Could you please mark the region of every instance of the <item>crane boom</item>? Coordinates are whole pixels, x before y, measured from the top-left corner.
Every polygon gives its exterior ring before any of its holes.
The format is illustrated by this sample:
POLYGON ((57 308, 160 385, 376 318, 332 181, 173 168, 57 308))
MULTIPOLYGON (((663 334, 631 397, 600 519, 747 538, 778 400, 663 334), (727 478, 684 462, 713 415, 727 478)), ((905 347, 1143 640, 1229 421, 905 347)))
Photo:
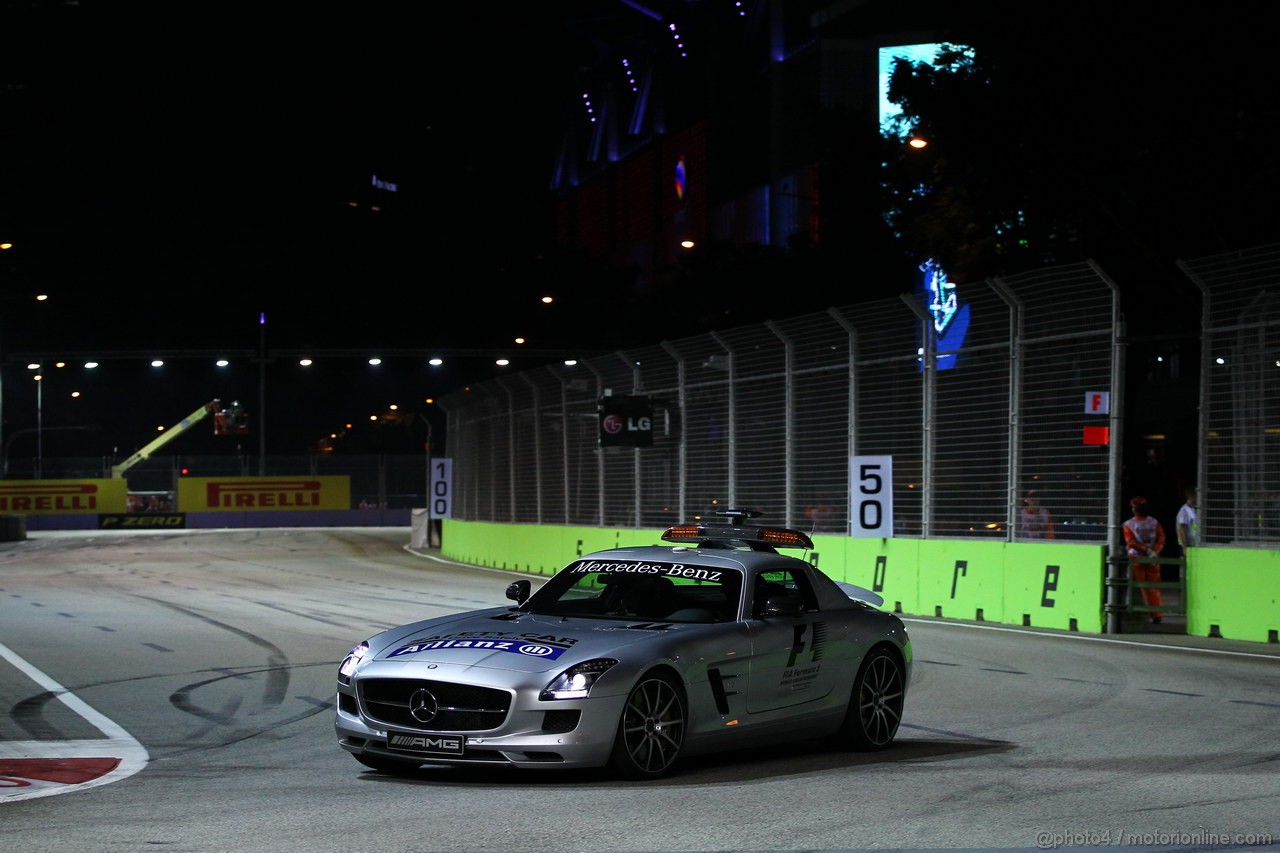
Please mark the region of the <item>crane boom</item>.
POLYGON ((170 428, 126 459, 112 468, 112 478, 121 478, 127 470, 144 461, 168 443, 210 415, 215 418, 215 434, 242 434, 247 431, 243 412, 235 402, 225 411, 219 400, 215 399, 201 406, 177 424, 170 428))

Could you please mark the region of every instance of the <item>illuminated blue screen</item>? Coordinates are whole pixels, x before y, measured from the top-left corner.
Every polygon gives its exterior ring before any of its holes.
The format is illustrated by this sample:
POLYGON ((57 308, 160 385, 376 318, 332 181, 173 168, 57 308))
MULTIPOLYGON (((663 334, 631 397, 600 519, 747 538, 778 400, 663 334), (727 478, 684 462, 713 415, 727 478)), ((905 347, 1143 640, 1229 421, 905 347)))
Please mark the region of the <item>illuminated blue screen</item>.
POLYGON ((960 45, 945 45, 941 43, 902 45, 881 47, 878 51, 879 97, 879 120, 882 134, 886 136, 898 135, 891 122, 902 112, 898 106, 888 100, 889 82, 896 60, 902 58, 914 63, 923 63, 934 65, 939 52, 945 47, 969 51, 960 45))
MULTIPOLYGON (((927 328, 934 338, 935 366, 938 371, 954 368, 957 364, 958 352, 964 345, 970 322, 970 306, 961 302, 955 283, 949 280, 944 270, 930 259, 919 266, 920 275, 918 293, 932 318, 932 323, 927 328)), ((923 354, 923 343, 920 339, 919 353, 923 354)), ((923 357, 919 366, 923 369, 923 357)))

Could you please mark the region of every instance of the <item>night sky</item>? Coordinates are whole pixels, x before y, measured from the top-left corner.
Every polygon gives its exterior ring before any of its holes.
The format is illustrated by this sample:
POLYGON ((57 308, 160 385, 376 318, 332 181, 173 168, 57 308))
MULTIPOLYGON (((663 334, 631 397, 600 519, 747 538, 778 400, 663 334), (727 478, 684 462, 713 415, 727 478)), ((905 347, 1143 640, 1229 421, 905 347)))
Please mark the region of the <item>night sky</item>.
MULTIPOLYGON (((4 2, 0 27, 5 86, 0 113, 0 240, 15 243, 3 256, 0 346, 4 353, 103 353, 103 369, 93 379, 52 377, 59 385, 84 389, 78 412, 111 394, 114 408, 150 405, 158 422, 174 423, 211 397, 256 395, 257 369, 243 364, 220 373, 171 357, 169 379, 138 401, 134 390, 153 380, 135 364, 114 363, 110 352, 289 350, 490 350, 525 334, 533 343, 550 310, 537 301, 545 284, 523 273, 546 238, 549 181, 559 132, 564 31, 541 4, 361 3, 335 8, 268 2, 84 3, 4 2), (52 297, 38 307, 27 300, 37 291, 52 297), (374 190, 373 175, 397 190, 374 190)), ((276 381, 272 434, 293 452, 334 424, 391 402, 412 407, 490 372, 488 356, 477 361, 452 360, 442 369, 376 376, 354 356, 316 376, 276 381)), ((6 432, 31 420, 22 366, 6 366, 6 432)), ((103 426, 93 452, 128 452, 151 435, 112 434, 114 418, 94 409, 103 426)), ((75 419, 52 380, 45 387, 44 426, 75 419)), ((572 16, 585 4, 565 3, 559 11, 572 16)))
MULTIPOLYGON (((538 191, 546 188, 558 131, 556 69, 545 57, 551 28, 525 4, 510 4, 501 27, 471 4, 429 4, 411 14, 403 4, 361 3, 336 14, 279 3, 82 4, 7 4, 4 49, 22 73, 22 90, 8 92, 4 224, 20 248, 21 281, 59 295, 58 326, 74 327, 86 346, 209 346, 231 339, 255 342, 258 313, 267 310, 274 343, 336 347, 361 343, 399 343, 427 317, 472 301, 476 291, 456 286, 460 279, 493 280, 495 261, 529 246, 511 226, 526 226, 538 191), (375 173, 398 188, 383 194, 382 216, 346 206, 354 199, 367 200, 375 173)), ((24 344, 20 331, 9 330, 8 352, 24 344)))
MULTIPOLYGON (((5 439, 35 422, 36 396, 19 354, 97 354, 104 367, 92 376, 73 363, 51 374, 39 401, 53 454, 126 454, 209 399, 241 399, 254 415, 261 367, 248 358, 260 351, 343 353, 305 373, 287 370, 286 356, 271 364, 268 452, 299 454, 330 430, 395 404, 408 411, 434 412, 426 402, 494 374, 493 357, 509 349, 515 370, 571 347, 617 349, 619 332, 648 343, 702 332, 690 319, 654 330, 609 312, 609 294, 554 272, 551 177, 577 75, 598 61, 601 44, 631 43, 662 32, 639 4, 625 0, 560 0, 554 3, 361 3, 333 8, 271 1, 124 3, 102 0, 0 0, 0 240, 15 244, 0 256, 0 351, 4 356, 5 439), (474 355, 449 358, 440 369, 386 354, 437 350, 474 355), (169 351, 163 374, 148 368, 142 355, 169 351), (230 370, 214 370, 212 357, 237 352, 230 370), (367 350, 388 360, 376 370, 356 356, 367 350), (372 187, 374 175, 398 188, 395 194, 372 187)), ((1276 127, 1269 43, 1257 3, 1194 6, 1187 14, 1156 4, 1083 3, 1031 22, 1020 3, 873 2, 856 5, 859 27, 905 32, 936 16, 1026 51, 1023 59, 1080 97, 1075 111, 1054 120, 1074 133, 1068 153, 1153 148, 1145 184, 1124 168, 1103 184, 1122 228, 1103 222, 1103 231, 1138 234, 1147 246, 1130 281, 1142 281, 1150 256, 1170 261, 1193 247, 1176 225, 1226 246, 1244 232, 1220 217, 1207 229, 1180 215, 1196 198, 1223 187, 1218 209, 1233 212, 1264 240, 1274 227, 1275 148, 1227 148, 1228 156, 1204 156, 1195 134, 1211 106, 1220 132, 1276 127), (1170 225, 1144 217, 1140 206, 1153 197, 1170 225), (1039 40, 1065 29, 1067 48, 1043 48, 1039 40), (1220 164, 1222 175, 1184 168, 1196 159, 1220 164), (1201 33, 1209 13, 1216 15, 1212 53, 1201 33)), ((789 288, 790 315, 856 301, 852 296, 803 306, 789 288)), ((691 18, 700 4, 663 0, 650 6, 691 18)), ((843 5, 787 1, 787 15, 843 5)), ((1031 141, 1059 136, 1033 127, 1031 141)), ((682 94, 708 97, 692 84, 682 94)), ((1251 142, 1274 138, 1258 129, 1251 142)))

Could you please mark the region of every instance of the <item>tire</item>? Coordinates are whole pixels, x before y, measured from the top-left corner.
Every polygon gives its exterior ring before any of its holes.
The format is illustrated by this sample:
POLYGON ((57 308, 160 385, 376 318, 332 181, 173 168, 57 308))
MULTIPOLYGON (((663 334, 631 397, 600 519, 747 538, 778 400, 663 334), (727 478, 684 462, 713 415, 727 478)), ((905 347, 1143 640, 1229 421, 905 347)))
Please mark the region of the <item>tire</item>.
POLYGON ((625 779, 638 780, 657 779, 670 773, 679 759, 687 724, 687 713, 683 693, 675 680, 666 674, 650 674, 643 677, 630 692, 620 718, 609 765, 615 773, 625 779))
POLYGON ((413 774, 421 765, 417 762, 401 760, 372 755, 363 755, 357 754, 353 756, 358 762, 367 767, 387 775, 405 776, 413 774))
POLYGON ((872 650, 864 660, 855 679, 847 712, 836 741, 842 748, 860 751, 878 751, 888 748, 892 743, 900 724, 905 698, 904 670, 899 658, 892 652, 882 647, 872 650))

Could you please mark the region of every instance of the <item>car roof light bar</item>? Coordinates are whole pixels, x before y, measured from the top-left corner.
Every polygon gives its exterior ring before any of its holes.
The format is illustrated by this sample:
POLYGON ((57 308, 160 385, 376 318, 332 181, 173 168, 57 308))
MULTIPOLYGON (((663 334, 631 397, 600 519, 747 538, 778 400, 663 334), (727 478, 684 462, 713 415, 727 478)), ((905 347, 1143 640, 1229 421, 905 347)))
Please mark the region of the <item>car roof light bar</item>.
POLYGON ((721 511, 716 514, 728 517, 729 523, 700 523, 678 525, 668 528, 662 536, 663 541, 695 543, 705 547, 731 547, 738 545, 749 547, 755 550, 773 550, 778 547, 812 549, 812 540, 803 532, 785 528, 761 527, 740 523, 747 518, 759 516, 759 511, 734 509, 721 511))

